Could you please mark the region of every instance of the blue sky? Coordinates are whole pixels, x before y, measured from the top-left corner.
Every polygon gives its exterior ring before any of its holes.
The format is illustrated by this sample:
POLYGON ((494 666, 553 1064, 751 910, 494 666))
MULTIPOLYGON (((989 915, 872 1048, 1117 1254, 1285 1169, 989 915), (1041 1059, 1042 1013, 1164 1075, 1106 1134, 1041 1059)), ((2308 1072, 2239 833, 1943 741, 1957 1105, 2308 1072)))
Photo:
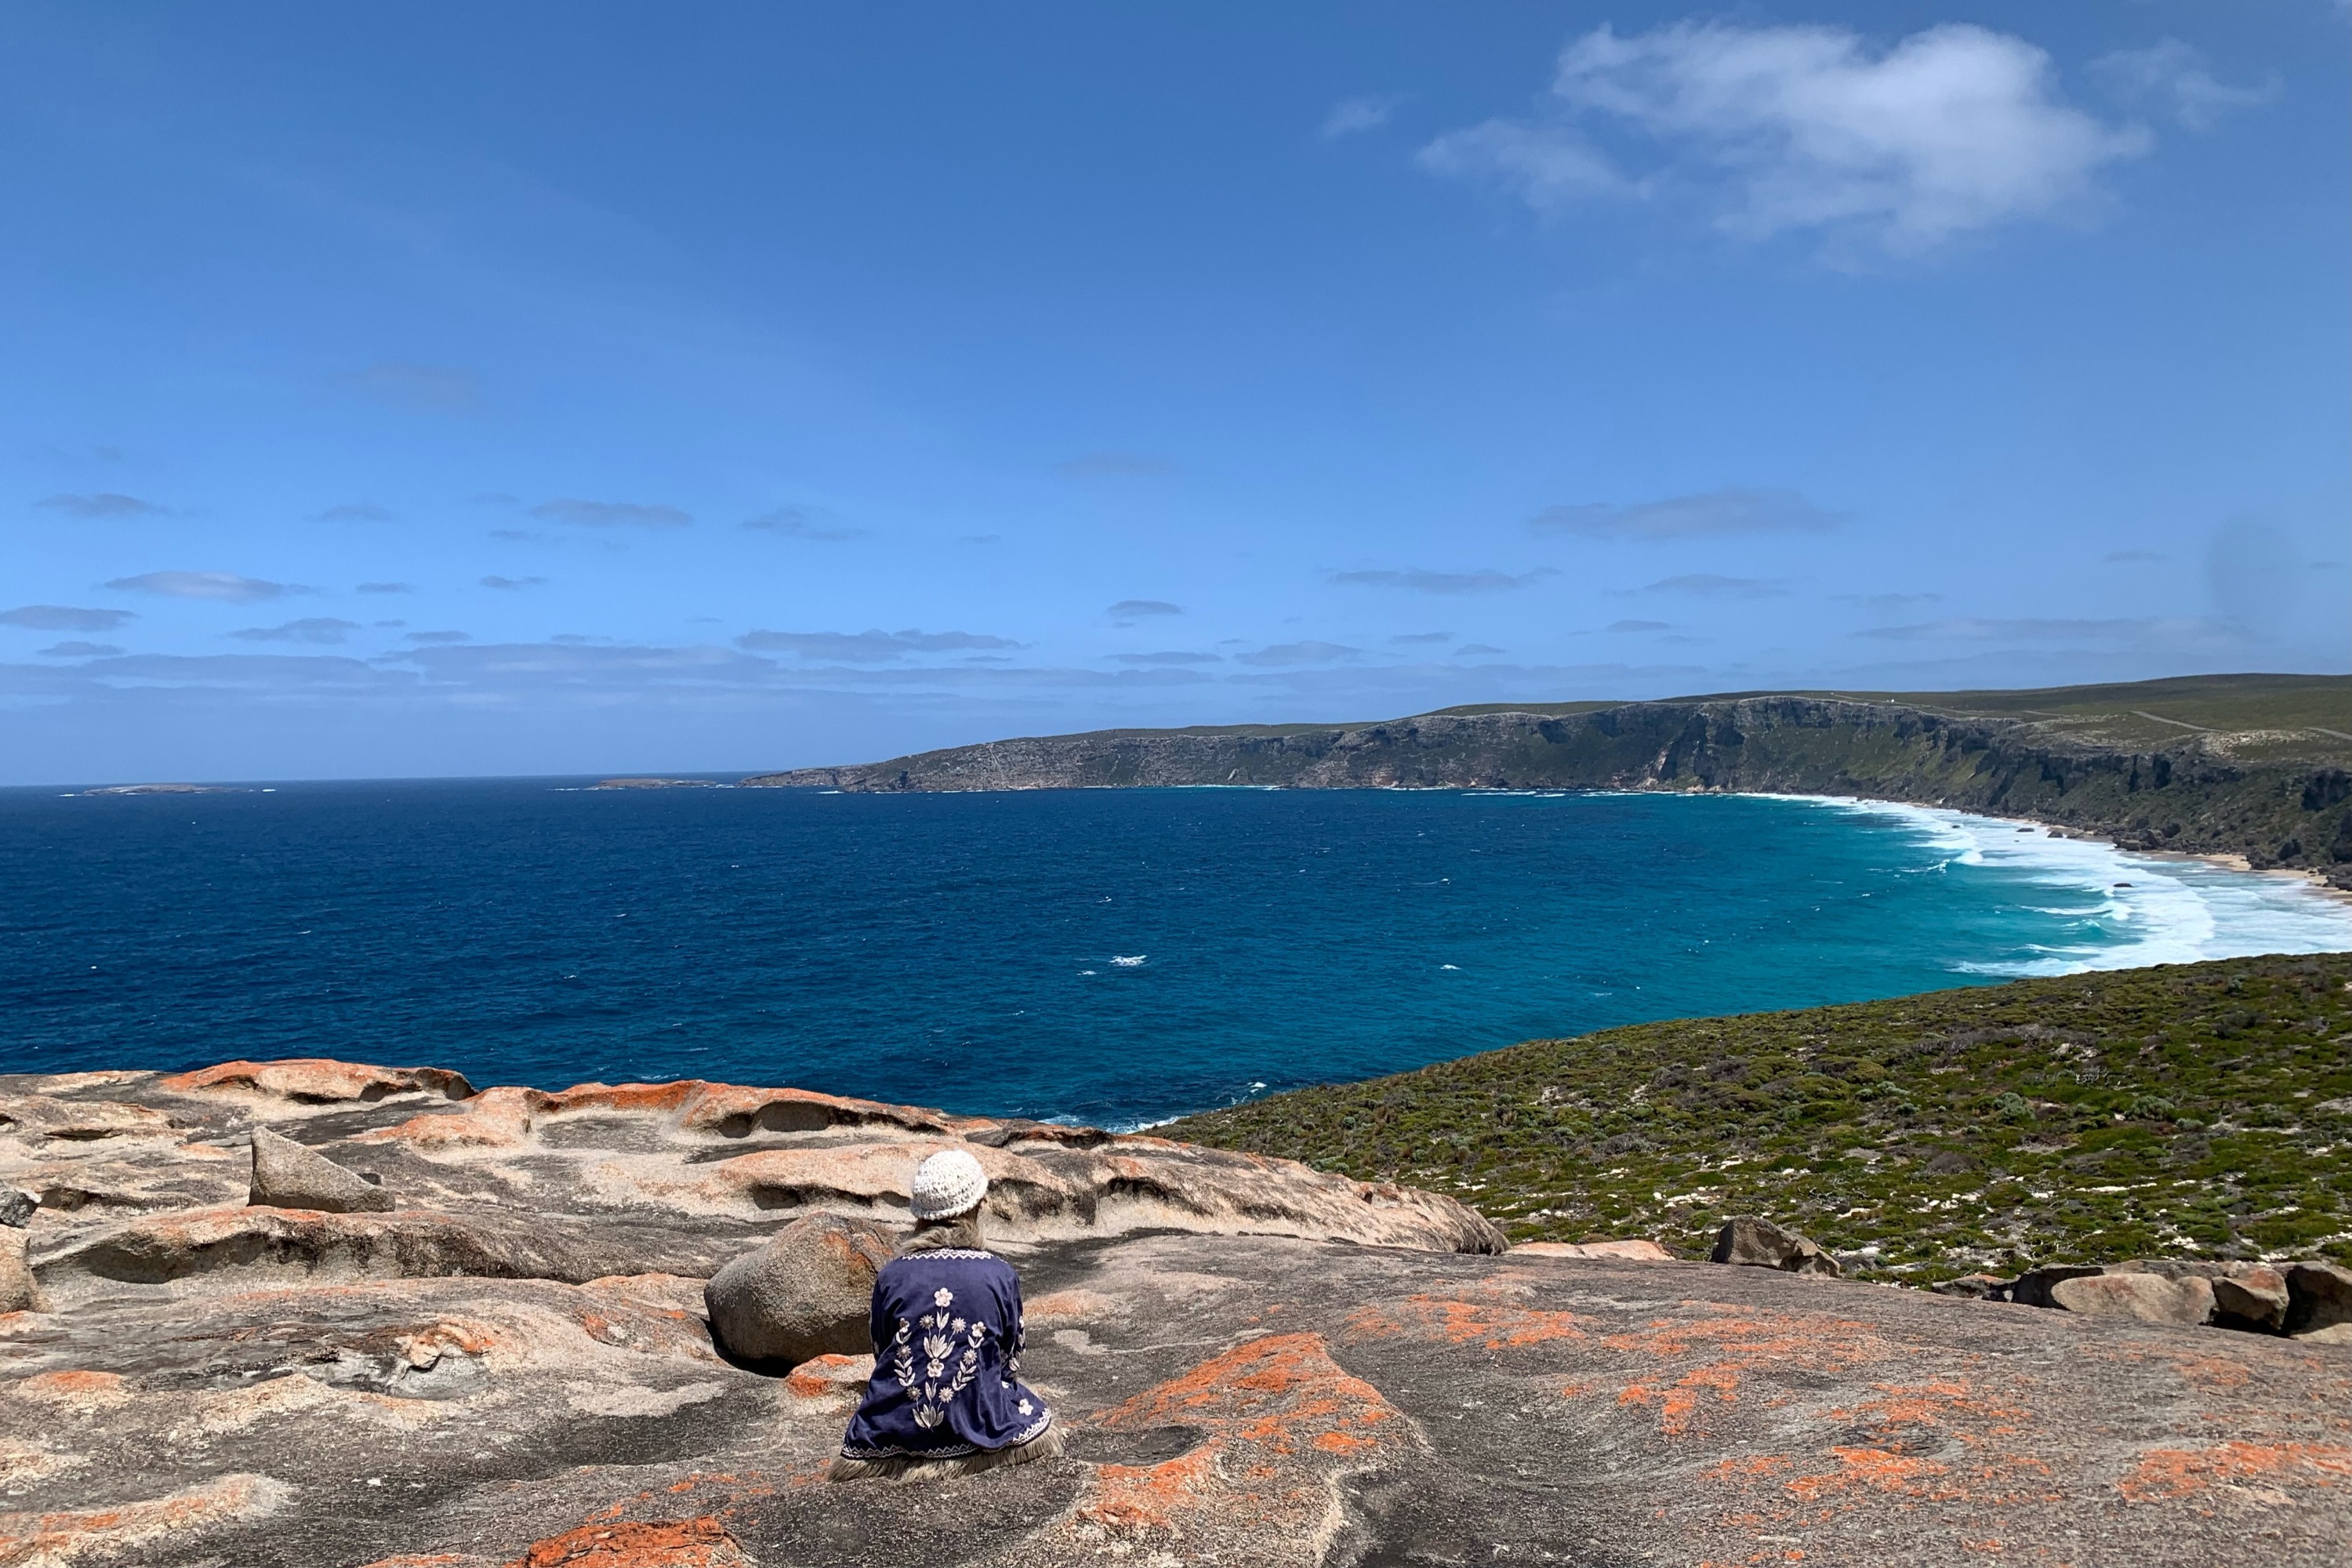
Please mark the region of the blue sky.
POLYGON ((0 782, 771 768, 1100 725, 1384 717, 1454 702, 1642 696, 1780 686, 1910 689, 2351 666, 2347 8, 2332 0, 1729 8, 1576 5, 206 6, 0 4, 0 782))

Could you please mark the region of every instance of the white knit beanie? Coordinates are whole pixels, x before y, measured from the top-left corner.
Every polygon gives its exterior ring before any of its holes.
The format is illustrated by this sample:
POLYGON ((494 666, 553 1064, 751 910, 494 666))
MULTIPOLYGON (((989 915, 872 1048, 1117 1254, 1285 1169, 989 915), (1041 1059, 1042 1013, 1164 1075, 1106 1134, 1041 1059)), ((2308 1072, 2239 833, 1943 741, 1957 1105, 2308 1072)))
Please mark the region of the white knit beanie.
POLYGON ((910 1185, 910 1208, 917 1220, 942 1219, 959 1215, 977 1206, 986 1194, 989 1181, 980 1163, 971 1153, 961 1149, 946 1149, 926 1158, 917 1169, 910 1185))

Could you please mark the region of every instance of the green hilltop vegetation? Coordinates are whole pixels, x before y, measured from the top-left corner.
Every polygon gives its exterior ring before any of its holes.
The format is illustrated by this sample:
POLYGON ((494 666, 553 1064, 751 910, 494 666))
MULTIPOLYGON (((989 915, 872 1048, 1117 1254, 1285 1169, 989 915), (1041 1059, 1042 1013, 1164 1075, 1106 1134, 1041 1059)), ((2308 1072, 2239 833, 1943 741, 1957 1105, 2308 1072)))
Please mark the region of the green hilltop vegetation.
POLYGON ((1811 1236, 1862 1277, 1916 1283, 2041 1263, 2324 1255, 2352 1261, 2352 954, 2245 959, 2013 982, 1850 1005, 1646 1024, 1509 1047, 1368 1082, 1301 1089, 1178 1121, 1165 1135, 1443 1192, 1477 1207, 1517 1241, 1640 1236, 1701 1258, 1725 1217, 1759 1213, 1811 1236))

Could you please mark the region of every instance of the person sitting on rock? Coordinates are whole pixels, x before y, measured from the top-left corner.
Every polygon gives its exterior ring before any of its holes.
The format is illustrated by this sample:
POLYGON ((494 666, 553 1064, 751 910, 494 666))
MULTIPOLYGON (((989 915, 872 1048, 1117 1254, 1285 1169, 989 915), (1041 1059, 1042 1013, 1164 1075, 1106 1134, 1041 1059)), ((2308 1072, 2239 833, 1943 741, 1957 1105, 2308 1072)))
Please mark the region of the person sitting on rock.
POLYGON ((975 1156, 951 1148, 923 1160, 910 1183, 915 1231, 877 1275, 869 1320, 876 1363, 866 1394, 848 1426, 831 1479, 844 1480, 877 1477, 918 1479, 977 1471, 1059 1455, 1063 1442, 1045 1403, 1016 1379, 1023 1338, 1022 1292, 1015 1269, 984 1247, 981 1211, 988 1179, 975 1156))

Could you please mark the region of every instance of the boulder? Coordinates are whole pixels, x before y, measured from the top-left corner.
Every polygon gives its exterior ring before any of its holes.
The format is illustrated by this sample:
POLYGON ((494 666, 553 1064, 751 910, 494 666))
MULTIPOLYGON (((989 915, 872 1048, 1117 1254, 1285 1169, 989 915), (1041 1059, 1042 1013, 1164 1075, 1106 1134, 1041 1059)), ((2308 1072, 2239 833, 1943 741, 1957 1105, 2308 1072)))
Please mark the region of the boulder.
POLYGON ((11 1187, 0 1187, 0 1225, 21 1229, 29 1226, 32 1217, 42 1201, 38 1195, 11 1187))
POLYGON ((1934 1293, 1968 1300, 2008 1301, 2012 1282, 1990 1274, 1976 1273, 1937 1282, 1929 1287, 1934 1293))
POLYGON ((2214 1316, 2215 1294, 2211 1280, 2192 1274, 2170 1278, 2152 1272, 2109 1271, 2059 1280, 2048 1291, 2053 1307, 2084 1315, 2185 1326, 2203 1325, 2214 1316))
POLYGON ((2058 1307, 2051 1293, 2057 1285, 2074 1279, 2103 1275, 2107 1269, 2096 1265, 2049 1265, 2026 1270, 2018 1277, 2011 1286, 2009 1299, 2017 1303, 2046 1309, 2058 1307))
POLYGON ((714 1341, 731 1360, 752 1366, 788 1369, 826 1354, 854 1355, 870 1351, 869 1317, 875 1277, 895 1250, 889 1234, 876 1226, 825 1214, 788 1225, 765 1246, 726 1265, 706 1286, 705 1300, 714 1341))
POLYGON ((39 1290, 26 1259, 27 1235, 21 1228, 0 1229, 0 1313, 37 1310, 39 1304, 39 1290))
POLYGON ((2260 1265, 2239 1266, 2212 1280, 2217 1322, 2223 1326, 2274 1333, 2281 1331, 2290 1300, 2284 1277, 2278 1269, 2260 1265))
POLYGON ((1835 1276, 1842 1272, 1839 1264, 1812 1241, 1760 1216, 1738 1216, 1725 1222, 1710 1256, 1711 1262, 1774 1268, 1793 1273, 1835 1276))
POLYGON ((383 1212, 394 1209, 393 1195, 362 1176, 281 1135, 257 1126, 252 1131, 252 1173, 249 1203, 254 1205, 336 1213, 383 1212))
POLYGON ((2305 1337, 2339 1325, 2352 1324, 2352 1268, 2326 1262, 2308 1261, 2293 1264, 2284 1271, 2289 1301, 2282 1321, 2285 1333, 2305 1337))
POLYGON ((1538 1257, 1641 1261, 1675 1261, 1674 1254, 1654 1240, 1641 1239, 1597 1239, 1580 1243, 1537 1242, 1526 1243, 1509 1247, 1509 1257, 1538 1257))

